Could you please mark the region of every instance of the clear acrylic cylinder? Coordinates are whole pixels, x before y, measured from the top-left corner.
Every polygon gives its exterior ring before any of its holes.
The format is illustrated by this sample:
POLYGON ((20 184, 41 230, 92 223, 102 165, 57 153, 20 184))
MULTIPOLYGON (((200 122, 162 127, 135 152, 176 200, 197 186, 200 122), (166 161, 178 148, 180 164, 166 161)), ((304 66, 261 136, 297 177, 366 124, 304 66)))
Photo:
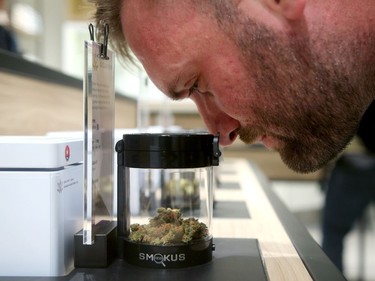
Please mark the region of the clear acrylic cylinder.
POLYGON ((218 146, 218 137, 208 134, 132 134, 123 136, 123 140, 119 141, 116 146, 118 154, 118 237, 121 256, 129 263, 141 266, 157 268, 178 268, 197 265, 212 260, 213 242, 212 232, 213 192, 213 166, 217 166, 220 153, 218 146))

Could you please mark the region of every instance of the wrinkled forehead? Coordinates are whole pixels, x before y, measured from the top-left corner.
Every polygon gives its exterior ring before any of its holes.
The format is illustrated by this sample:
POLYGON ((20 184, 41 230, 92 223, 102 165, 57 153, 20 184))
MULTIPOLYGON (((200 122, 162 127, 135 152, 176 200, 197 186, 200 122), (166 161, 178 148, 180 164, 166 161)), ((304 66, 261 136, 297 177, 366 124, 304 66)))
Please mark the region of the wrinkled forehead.
POLYGON ((158 57, 162 55, 165 49, 169 48, 169 52, 173 52, 173 47, 178 46, 176 40, 180 33, 181 35, 180 28, 184 19, 182 18, 183 14, 176 11, 176 5, 172 3, 168 5, 166 4, 155 4, 165 1, 135 0, 127 0, 122 7, 121 14, 121 21, 124 35, 130 47, 137 57, 142 61, 147 57, 158 57), (150 5, 150 2, 155 3, 150 5))
POLYGON ((204 32, 209 36, 207 29, 204 28, 206 19, 188 4, 180 4, 185 1, 153 1, 156 2, 163 2, 163 5, 151 5, 145 4, 146 0, 126 0, 121 11, 121 19, 123 31, 130 48, 143 65, 153 81, 157 84, 158 80, 163 80, 166 75, 172 71, 178 71, 186 62, 194 56, 197 51, 196 47, 201 39, 204 32))

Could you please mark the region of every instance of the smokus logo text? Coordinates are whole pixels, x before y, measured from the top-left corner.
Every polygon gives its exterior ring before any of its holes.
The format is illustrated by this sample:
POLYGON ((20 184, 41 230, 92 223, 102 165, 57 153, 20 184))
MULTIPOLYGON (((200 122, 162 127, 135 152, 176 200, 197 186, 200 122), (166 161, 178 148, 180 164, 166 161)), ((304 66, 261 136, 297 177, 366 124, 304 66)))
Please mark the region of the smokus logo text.
POLYGON ((143 253, 139 253, 139 260, 144 261, 152 261, 155 263, 164 267, 166 267, 166 263, 173 262, 180 262, 185 261, 186 257, 185 258, 185 254, 163 254, 159 253, 153 254, 143 253))

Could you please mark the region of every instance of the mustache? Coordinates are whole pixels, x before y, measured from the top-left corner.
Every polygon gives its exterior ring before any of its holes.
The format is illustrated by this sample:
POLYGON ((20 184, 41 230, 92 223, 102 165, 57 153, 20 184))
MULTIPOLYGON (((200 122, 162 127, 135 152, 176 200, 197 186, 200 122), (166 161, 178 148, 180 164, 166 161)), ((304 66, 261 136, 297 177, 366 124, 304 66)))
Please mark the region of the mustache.
POLYGON ((257 128, 253 127, 242 127, 237 130, 237 133, 241 141, 247 144, 251 144, 256 142, 260 136, 264 135, 265 133, 257 128))

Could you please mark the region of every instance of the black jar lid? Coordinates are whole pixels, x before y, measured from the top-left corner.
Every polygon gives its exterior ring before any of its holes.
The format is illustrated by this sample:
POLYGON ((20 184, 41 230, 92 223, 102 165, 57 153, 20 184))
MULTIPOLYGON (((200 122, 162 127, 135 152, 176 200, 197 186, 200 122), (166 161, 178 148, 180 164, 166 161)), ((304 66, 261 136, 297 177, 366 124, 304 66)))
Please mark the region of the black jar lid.
POLYGON ((219 136, 215 136, 207 133, 160 133, 156 134, 148 133, 140 134, 127 134, 123 135, 123 139, 116 144, 116 152, 123 152, 122 159, 123 157, 122 165, 135 168, 189 168, 213 166, 217 166, 221 153, 219 149, 219 136))

